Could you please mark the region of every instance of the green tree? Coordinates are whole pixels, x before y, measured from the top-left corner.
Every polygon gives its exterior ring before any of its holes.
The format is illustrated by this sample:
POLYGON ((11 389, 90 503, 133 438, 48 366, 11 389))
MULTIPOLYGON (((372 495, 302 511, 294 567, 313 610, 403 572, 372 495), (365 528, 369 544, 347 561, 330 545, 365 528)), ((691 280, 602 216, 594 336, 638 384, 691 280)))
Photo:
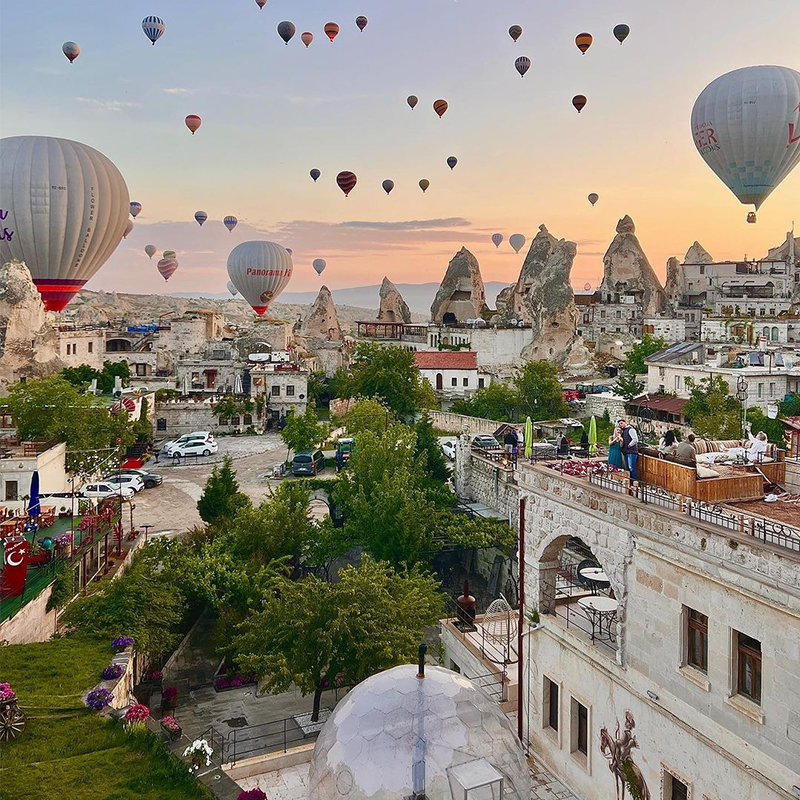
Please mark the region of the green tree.
POLYGON ((328 426, 320 422, 314 404, 308 404, 304 413, 299 415, 295 410, 287 416, 286 424, 280 434, 288 449, 296 453, 308 450, 322 442, 327 434, 328 426))
POLYGON ((323 371, 314 371, 308 375, 307 392, 309 402, 313 401, 318 406, 326 404, 330 398, 328 382, 323 371))
POLYGON ((77 388, 87 388, 93 380, 99 377, 100 373, 98 370, 86 364, 75 367, 68 367, 63 369, 60 374, 64 379, 77 388))
POLYGON ((531 416, 532 420, 544 420, 564 417, 570 411, 563 399, 563 390, 557 376, 557 368, 550 361, 529 361, 517 374, 514 381, 519 396, 518 403, 520 418, 531 416))
POLYGON ((635 375, 627 372, 622 372, 618 378, 615 393, 630 401, 640 396, 644 391, 645 387, 645 383, 637 379, 635 375))
POLYGON ((417 648, 427 626, 436 622, 442 610, 442 597, 437 591, 437 582, 429 575, 417 570, 396 572, 387 565, 364 558, 360 566, 341 570, 338 583, 329 583, 310 577, 298 582, 283 581, 277 592, 265 598, 263 608, 242 622, 240 635, 234 641, 237 662, 266 680, 266 689, 277 694, 297 686, 304 695, 314 694, 312 720, 318 720, 322 692, 328 687, 355 684, 377 672, 415 659, 417 648))
POLYGON ((433 425, 429 416, 426 414, 413 426, 416 433, 415 453, 417 456, 424 455, 424 469, 429 478, 435 481, 444 482, 449 478, 450 472, 433 425))
POLYGON ((739 438, 741 434, 741 403, 730 395, 728 385, 724 378, 718 375, 702 379, 696 383, 690 378, 685 379, 690 392, 690 398, 684 409, 684 414, 690 421, 695 434, 703 438, 728 440, 739 438))
POLYGON ((644 360, 667 346, 667 341, 662 337, 655 337, 645 332, 640 342, 634 344, 624 363, 624 370, 631 375, 635 375, 646 374, 648 370, 644 360))
POLYGON ((783 447, 785 446, 784 440, 785 428, 785 424, 779 419, 771 419, 763 413, 761 409, 757 407, 752 407, 747 409, 746 416, 747 421, 750 423, 753 435, 761 431, 765 432, 769 441, 783 447))
POLYGON ((153 439, 153 428, 148 416, 149 408, 149 402, 146 396, 142 400, 139 418, 133 425, 132 429, 136 441, 150 443, 153 439))
POLYGON ((120 376, 123 387, 129 385, 131 375, 129 365, 126 361, 105 361, 102 370, 98 376, 98 389, 102 392, 108 394, 113 391, 115 384, 115 378, 120 376))
POLYGON ((512 422, 517 418, 517 410, 519 398, 518 392, 512 387, 500 382, 495 382, 479 389, 468 399, 455 401, 450 409, 453 413, 493 420, 512 422))
POLYGON ((344 415, 335 422, 345 427, 349 435, 356 436, 365 431, 370 431, 377 433, 386 430, 396 419, 387 406, 379 398, 358 398, 344 415))
POLYGON ((230 456, 226 456, 221 466, 215 465, 207 481, 200 499, 197 504, 198 512, 202 520, 208 524, 214 524, 233 519, 239 510, 250 506, 250 502, 247 496, 240 489, 233 466, 233 462, 230 456))

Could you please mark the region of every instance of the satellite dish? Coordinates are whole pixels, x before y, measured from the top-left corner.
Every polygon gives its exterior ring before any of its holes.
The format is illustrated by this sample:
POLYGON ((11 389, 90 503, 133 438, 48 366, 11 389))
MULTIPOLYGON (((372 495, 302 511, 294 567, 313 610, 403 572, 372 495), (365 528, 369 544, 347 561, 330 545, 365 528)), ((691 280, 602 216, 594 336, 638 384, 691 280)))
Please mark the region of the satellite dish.
POLYGON ((591 289, 592 288, 590 283, 588 281, 584 286, 584 291, 590 291, 591 289))
POLYGON ((475 322, 475 326, 478 328, 485 328, 487 324, 485 320, 481 319, 477 319, 475 322))
POLYGON ((518 323, 518 321, 514 318, 510 320, 510 325, 512 326, 516 326, 518 323))

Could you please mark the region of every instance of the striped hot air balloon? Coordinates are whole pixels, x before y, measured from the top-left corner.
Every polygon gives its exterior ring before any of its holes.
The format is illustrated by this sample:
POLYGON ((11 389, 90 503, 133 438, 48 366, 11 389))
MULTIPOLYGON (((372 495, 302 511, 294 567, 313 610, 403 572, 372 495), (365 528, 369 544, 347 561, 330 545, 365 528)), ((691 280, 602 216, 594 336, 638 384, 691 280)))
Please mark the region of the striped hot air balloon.
POLYGON ((509 29, 508 33, 515 43, 519 39, 523 32, 522 26, 517 25, 512 25, 509 29))
POLYGON ((496 248, 499 248, 500 244, 503 242, 504 238, 501 233, 496 233, 491 236, 491 239, 496 248))
POLYGON ((162 253, 162 258, 168 259, 169 258, 175 258, 177 253, 173 250, 164 250, 162 253))
POLYGON ((587 103, 587 98, 583 95, 577 95, 573 97, 572 103, 575 108, 580 113, 587 103))
POLYGON ((123 238, 127 238, 128 235, 132 232, 134 228, 134 224, 133 220, 127 220, 125 229, 123 233, 123 238))
POLYGON ((151 259, 158 249, 152 244, 145 245, 144 251, 148 256, 151 259))
POLYGON ((361 15, 356 18, 355 23, 359 30, 363 32, 368 23, 368 17, 361 15))
POLYGON ((357 177, 353 172, 347 171, 342 171, 337 175, 336 180, 337 184, 346 196, 346 198, 356 185, 357 183, 357 177))
POLYGON ((200 210, 194 213, 194 218, 201 227, 208 218, 208 214, 204 211, 200 210))
POLYGON ((313 41, 314 37, 312 32, 306 31, 301 34, 301 40, 307 49, 313 41))
POLYGON ((238 220, 235 216, 229 215, 224 218, 223 223, 230 233, 238 225, 238 220))
POLYGON ((576 45, 582 54, 585 54, 591 46, 593 42, 593 38, 591 34, 583 32, 577 35, 575 41, 576 45))
POLYGON ((285 42, 286 46, 295 34, 296 30, 295 25, 289 21, 281 21, 276 28, 280 38, 285 42))
POLYGON ((230 294, 234 297, 239 293, 232 281, 228 280, 226 287, 230 294))
POLYGON ((168 257, 160 259, 157 265, 157 268, 159 272, 166 281, 175 273, 179 265, 177 260, 173 257, 168 257))
POLYGON ((255 0, 256 4, 258 5, 259 9, 263 9, 267 2, 267 0, 255 0))
POLYGON ((165 24, 163 20, 156 16, 146 16, 142 22, 142 30, 154 46, 156 41, 165 33, 165 24))
POLYGON ((388 196, 393 189, 395 184, 391 179, 387 179, 382 182, 382 187, 388 196))
POLYGON ((186 115, 185 124, 187 128, 191 131, 192 135, 201 127, 202 121, 200 116, 194 114, 186 115))
POLYGON ((515 67, 522 78, 525 74, 529 69, 531 65, 531 59, 525 56, 521 56, 516 59, 515 63, 515 67))
POLYGON ((324 29, 325 34, 327 35, 332 43, 338 34, 340 29, 338 24, 334 22, 329 22, 325 24, 324 29))
POLYGON ((67 41, 62 46, 62 52, 71 64, 80 54, 80 47, 76 42, 67 41))
POLYGON ((433 108, 436 113, 441 119, 448 109, 448 104, 446 100, 442 99, 439 99, 433 102, 433 108))

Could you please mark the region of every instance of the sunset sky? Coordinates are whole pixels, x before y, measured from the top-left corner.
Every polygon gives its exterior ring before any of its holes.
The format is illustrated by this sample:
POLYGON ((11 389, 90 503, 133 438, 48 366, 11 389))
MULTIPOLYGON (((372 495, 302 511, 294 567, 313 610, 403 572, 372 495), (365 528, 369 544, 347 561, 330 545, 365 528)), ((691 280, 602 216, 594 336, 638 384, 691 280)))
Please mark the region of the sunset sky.
POLYGON ((494 231, 533 237, 539 225, 579 244, 572 284, 598 283, 602 275, 602 257, 620 217, 630 213, 650 261, 661 277, 667 257, 683 254, 696 238, 718 259, 759 256, 782 241, 794 218, 800 223, 800 168, 794 172, 761 208, 757 226, 745 223, 746 211, 696 154, 688 123, 694 99, 710 81, 729 70, 754 64, 775 64, 800 69, 800 5, 786 0, 559 0, 535 3, 530 0, 270 0, 261 12, 253 0, 151 0, 147 3, 41 0, 3 4, 0 65, 1 135, 39 134, 75 139, 99 149, 121 169, 133 198, 144 205, 133 232, 86 288, 142 292, 225 291, 227 254, 238 242, 265 237, 294 249, 295 272, 289 291, 377 284, 385 274, 397 283, 440 281, 450 257, 463 245, 478 257, 484 280, 515 281, 527 247, 517 256, 505 241, 497 251, 489 238, 494 231), (149 244, 178 251, 179 270, 166 285, 142 249, 149 244), (142 33, 141 20, 150 13, 164 18, 167 31, 154 48, 142 33), (347 200, 334 183, 339 170, 353 170, 360 181, 347 200), (298 34, 286 47, 275 32, 280 20, 293 20, 298 34), (78 42, 83 53, 71 66, 60 51, 66 40, 78 42), (583 30, 594 34, 594 44, 583 58, 573 40, 583 30), (633 32, 622 47, 612 36, 613 26, 625 21, 633 32), (182 121, 190 112, 202 116, 203 126, 192 137, 182 121), (513 67, 518 55, 531 57, 532 67, 522 80, 513 67), (325 37, 322 26, 332 19, 342 27, 334 44, 325 37), (436 98, 446 98, 451 108, 441 120, 431 109, 436 98), (570 99, 579 92, 589 98, 583 113, 576 114, 570 99), (318 256, 328 260, 327 272, 319 279, 310 264, 318 256), (511 24, 522 24, 524 34, 515 45, 506 32, 511 24), (241 222, 231 235, 220 220, 231 213, 241 222), (202 229, 192 219, 200 208, 210 215, 202 229), (370 18, 363 34, 353 22, 359 13, 370 18), (299 40, 305 29, 316 36, 309 50, 299 40), (387 198, 380 185, 387 177, 397 185, 387 198), (421 100, 413 113, 404 100, 411 93, 421 100), (323 172, 316 185, 307 174, 314 166, 323 172), (444 162, 452 154, 460 160, 453 173, 444 162), (424 196, 417 184, 422 177, 432 182, 424 196), (601 199, 593 209, 585 197, 598 192, 601 199))

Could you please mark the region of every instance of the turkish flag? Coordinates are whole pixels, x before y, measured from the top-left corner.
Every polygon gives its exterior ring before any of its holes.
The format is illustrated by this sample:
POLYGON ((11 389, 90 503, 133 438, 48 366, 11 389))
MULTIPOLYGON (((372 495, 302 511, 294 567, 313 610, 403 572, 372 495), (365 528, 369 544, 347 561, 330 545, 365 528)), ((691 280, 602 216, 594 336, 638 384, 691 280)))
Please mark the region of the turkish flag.
POLYGON ((5 538, 4 544, 2 585, 0 587, 0 594, 4 597, 14 597, 20 595, 24 590, 28 566, 29 542, 22 536, 17 535, 5 538))

